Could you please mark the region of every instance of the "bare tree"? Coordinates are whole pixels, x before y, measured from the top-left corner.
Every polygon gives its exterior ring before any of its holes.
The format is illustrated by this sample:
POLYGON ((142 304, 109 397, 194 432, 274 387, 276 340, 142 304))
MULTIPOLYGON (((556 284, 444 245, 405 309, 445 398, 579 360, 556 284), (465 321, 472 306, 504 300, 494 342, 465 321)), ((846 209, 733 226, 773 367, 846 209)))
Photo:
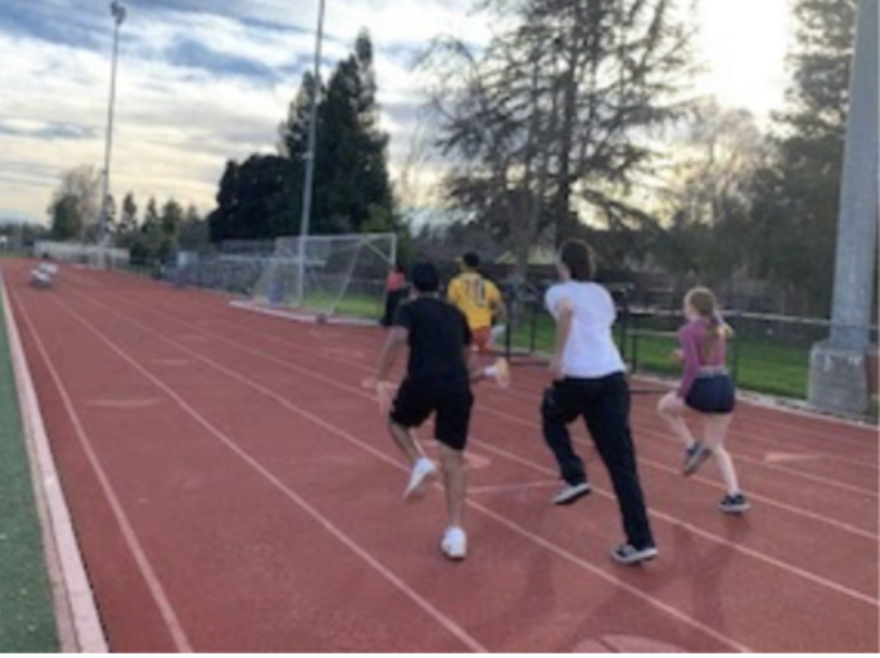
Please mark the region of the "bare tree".
POLYGON ((689 222, 714 226, 724 219, 725 203, 732 201, 746 203, 751 192, 749 184, 756 169, 769 163, 774 155, 770 141, 757 125, 752 114, 745 109, 725 109, 709 98, 697 105, 679 138, 671 140, 675 159, 669 170, 663 195, 669 215, 680 214, 689 222))
POLYGON ((84 242, 87 236, 93 234, 99 220, 101 180, 100 175, 93 165, 81 165, 63 172, 59 185, 54 192, 51 204, 52 208, 59 206, 65 200, 73 205, 79 220, 80 228, 79 239, 84 242))
POLYGON ((484 0, 483 6, 498 15, 500 30, 485 49, 477 53, 458 41, 437 42, 424 61, 434 74, 431 105, 441 124, 439 147, 453 162, 447 190, 454 204, 474 209, 515 252, 519 273, 524 273, 529 248, 545 233, 554 244, 577 232, 586 212, 592 211, 613 227, 651 220, 645 211, 626 202, 631 188, 650 172, 655 153, 649 139, 652 132, 681 117, 690 104, 680 95, 690 71, 690 28, 682 21, 681 0, 484 0))

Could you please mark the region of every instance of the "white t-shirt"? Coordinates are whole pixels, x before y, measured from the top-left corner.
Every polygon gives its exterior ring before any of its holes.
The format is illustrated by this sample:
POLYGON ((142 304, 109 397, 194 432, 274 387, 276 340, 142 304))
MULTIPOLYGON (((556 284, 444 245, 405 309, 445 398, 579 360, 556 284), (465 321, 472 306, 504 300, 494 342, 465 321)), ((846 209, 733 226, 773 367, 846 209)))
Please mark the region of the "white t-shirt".
POLYGON ((562 371, 565 376, 577 378, 599 378, 625 371, 626 367, 613 340, 612 328, 616 318, 616 309, 612 297, 604 287, 594 283, 569 281, 552 286, 546 294, 545 303, 550 313, 558 320, 560 302, 567 300, 573 310, 571 331, 563 355, 562 371))

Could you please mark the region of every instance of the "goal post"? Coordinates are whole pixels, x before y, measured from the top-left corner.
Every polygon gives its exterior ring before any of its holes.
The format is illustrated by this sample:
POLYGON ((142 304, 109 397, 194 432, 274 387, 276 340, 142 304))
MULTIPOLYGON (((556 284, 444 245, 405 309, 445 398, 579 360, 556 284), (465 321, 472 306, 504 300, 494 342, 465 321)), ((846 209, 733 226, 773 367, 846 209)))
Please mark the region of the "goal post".
POLYGON ((347 318, 365 321, 378 320, 381 316, 385 294, 385 277, 397 258, 397 236, 392 233, 375 234, 350 234, 326 236, 288 237, 275 239, 273 252, 261 260, 261 271, 253 287, 250 303, 263 307, 303 311, 311 316, 341 319, 347 318))

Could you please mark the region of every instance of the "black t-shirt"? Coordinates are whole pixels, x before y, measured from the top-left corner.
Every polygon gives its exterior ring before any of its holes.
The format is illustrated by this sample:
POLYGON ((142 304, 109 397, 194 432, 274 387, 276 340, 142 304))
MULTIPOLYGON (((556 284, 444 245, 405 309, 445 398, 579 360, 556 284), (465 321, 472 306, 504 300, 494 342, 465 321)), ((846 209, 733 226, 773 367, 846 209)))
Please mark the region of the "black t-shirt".
POLYGON ((420 297, 401 306, 397 311, 394 324, 408 329, 410 351, 408 367, 408 378, 438 386, 468 385, 469 379, 463 348, 471 344, 471 333, 464 315, 456 308, 445 301, 435 297, 420 297))

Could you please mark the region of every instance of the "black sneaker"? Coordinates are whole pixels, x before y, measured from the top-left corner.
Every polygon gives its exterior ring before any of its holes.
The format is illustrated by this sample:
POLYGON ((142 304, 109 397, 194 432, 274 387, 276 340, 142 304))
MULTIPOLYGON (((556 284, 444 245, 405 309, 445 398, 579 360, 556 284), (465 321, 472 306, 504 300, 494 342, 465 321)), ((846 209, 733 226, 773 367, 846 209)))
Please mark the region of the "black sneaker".
POLYGON ((683 476, 689 476, 695 474, 706 460, 710 457, 711 451, 700 443, 696 443, 690 448, 686 449, 683 467, 683 476))
POLYGON ((567 484, 553 499, 553 504, 559 506, 571 505, 581 498, 591 493, 592 489, 591 485, 587 481, 575 484, 567 484))
POLYGON ((659 551, 655 546, 651 545, 638 549, 630 544, 625 544, 615 548, 611 553, 611 558, 619 564, 628 565, 635 565, 655 558, 659 555, 659 551))
POLYGON ((747 498, 741 493, 733 495, 728 495, 723 498, 719 505, 719 509, 724 513, 729 514, 740 514, 750 510, 750 504, 747 498))

